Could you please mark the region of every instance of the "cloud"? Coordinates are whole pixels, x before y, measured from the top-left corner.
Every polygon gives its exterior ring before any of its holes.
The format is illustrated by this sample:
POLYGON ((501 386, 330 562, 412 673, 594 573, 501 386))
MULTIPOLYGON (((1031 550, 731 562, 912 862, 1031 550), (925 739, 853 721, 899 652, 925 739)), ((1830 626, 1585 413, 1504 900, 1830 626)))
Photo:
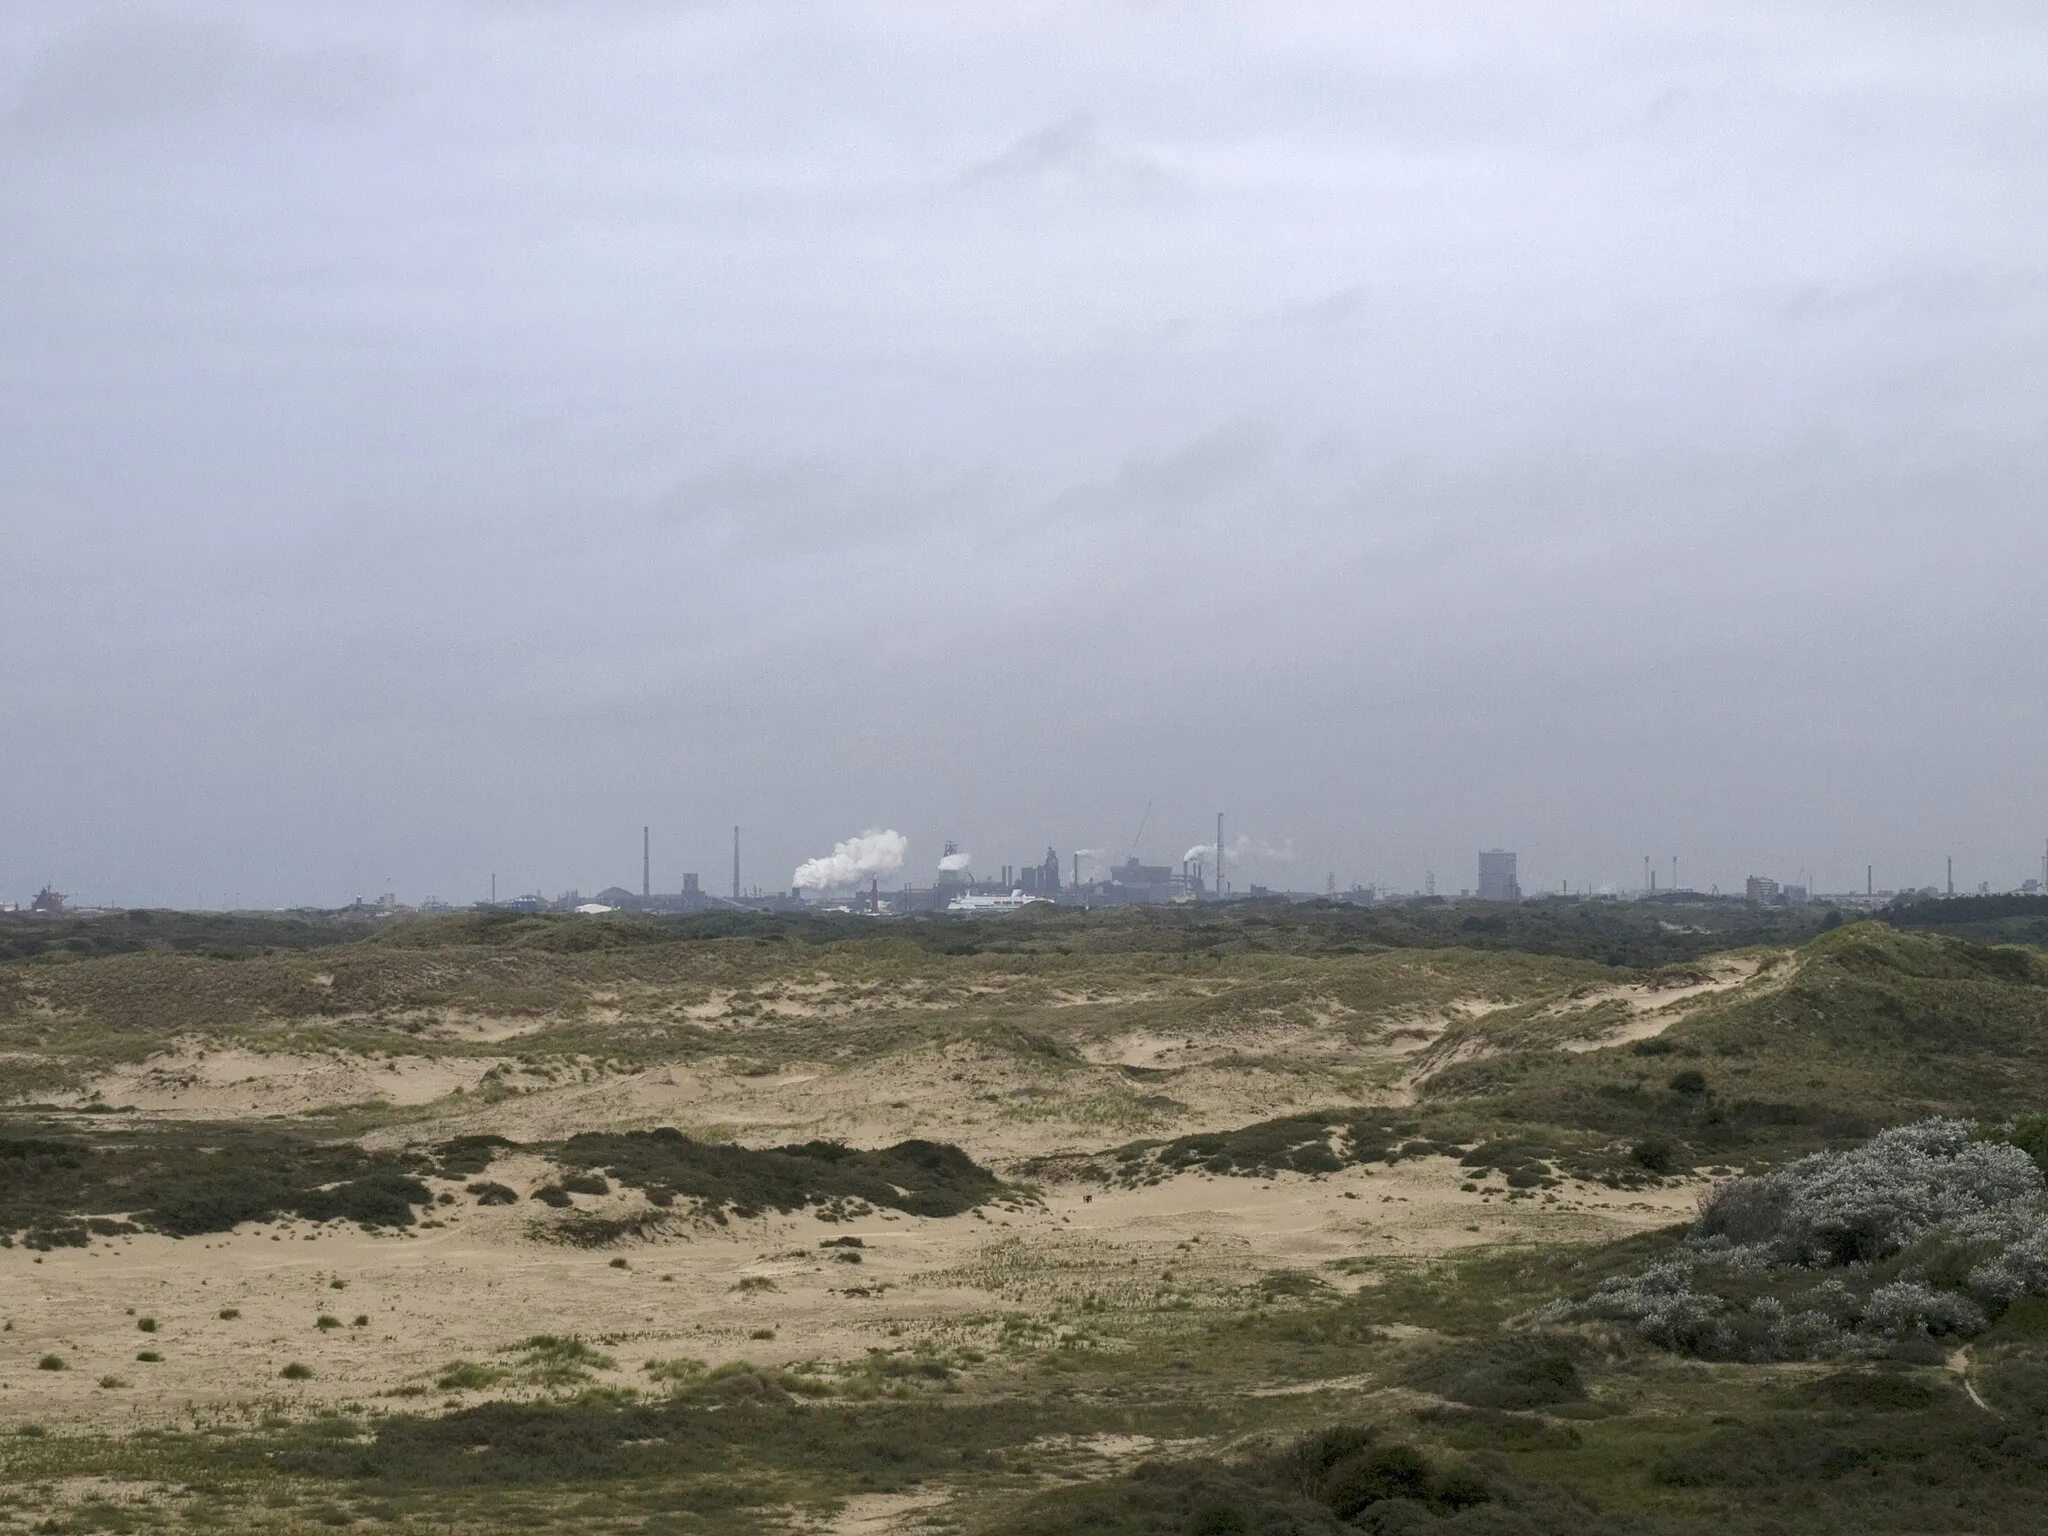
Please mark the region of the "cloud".
POLYGON ((1077 113, 1023 136, 994 157, 969 167, 959 178, 963 188, 1032 192, 1041 195, 1081 195, 1123 203, 1152 201, 1179 191, 1177 179, 1151 157, 1111 143, 1091 114, 1077 113))
POLYGON ((0 814, 0 897, 59 887, 189 902, 200 886, 300 902, 354 892, 632 885, 645 820, 681 869, 723 870, 734 821, 761 875, 809 861, 808 827, 864 826, 878 804, 922 847, 967 827, 986 864, 1129 839, 1136 806, 1157 793, 1156 837, 1285 825, 1310 868, 1408 886, 1496 841, 1521 850, 1528 887, 1630 880, 1644 847, 1679 852, 1697 884, 1874 858, 1881 880, 2033 872, 2039 788, 2023 748, 2045 725, 2033 574, 2048 557, 2037 475, 2048 348, 2039 229, 2048 36, 2029 12, 1545 5, 1477 30, 1427 6, 1305 9, 1289 27, 1248 27, 1228 8, 569 4, 435 6, 13 0, 0 33, 1 614, 46 644, 0 677, 11 770, 48 791, 0 814))
POLYGON ((251 26, 231 17, 175 14, 150 10, 123 10, 95 19, 55 38, 30 64, 9 102, 0 109, 0 135, 27 143, 65 143, 209 118, 231 109, 252 109, 266 116, 311 119, 350 115, 388 97, 395 81, 387 60, 372 51, 346 46, 277 46, 267 43, 251 26))

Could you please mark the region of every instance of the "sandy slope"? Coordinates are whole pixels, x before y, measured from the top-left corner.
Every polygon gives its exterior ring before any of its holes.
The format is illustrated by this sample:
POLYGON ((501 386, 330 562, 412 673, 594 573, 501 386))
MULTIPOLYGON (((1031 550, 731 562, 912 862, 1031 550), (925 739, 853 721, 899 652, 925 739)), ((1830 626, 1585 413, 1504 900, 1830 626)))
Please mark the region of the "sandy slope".
MULTIPOLYGON (((950 1342, 988 1344, 1003 1310, 1050 1308, 1095 1291, 1117 1309, 1236 1306, 1261 1275, 1292 1268, 1351 1285, 1338 1261, 1381 1255, 1431 1255, 1479 1244, 1618 1234, 1685 1218, 1697 1191, 1677 1185, 1641 1195, 1577 1188, 1514 1202, 1460 1190, 1464 1172, 1447 1159, 1419 1159, 1322 1178, 1222 1179, 1190 1174, 1134 1190, 1051 1188, 1042 1200, 939 1221, 884 1213, 845 1227, 798 1215, 675 1230, 657 1241, 592 1252, 534 1241, 539 1204, 481 1208, 453 1182, 435 1224, 405 1234, 287 1225, 190 1240, 138 1235, 41 1255, 0 1249, 0 1424, 161 1422, 275 1400, 366 1401, 404 1389, 441 1402, 433 1377, 452 1359, 505 1360, 505 1347, 537 1333, 602 1339, 628 1382, 647 1359, 850 1360, 933 1333, 950 1342), (865 1242, 859 1265, 833 1260, 820 1243, 852 1233, 865 1242), (291 1361, 313 1369, 305 1383, 279 1377, 291 1361), (36 1370, 44 1353, 61 1355, 67 1370, 36 1370), (750 1276, 774 1287, 737 1289, 750 1276)), ((1499 1000, 1478 998, 1377 1025, 1297 1019, 1262 1034, 1235 1026, 1197 1037, 1140 1030, 1082 1036, 1078 1052, 1042 1061, 968 1040, 845 1064, 785 1059, 767 1076, 715 1061, 549 1079, 490 1049, 515 1035, 476 1030, 458 1057, 264 1054, 241 1045, 182 1048, 92 1084, 104 1101, 176 1118, 300 1114, 377 1099, 416 1111, 368 1139, 385 1146, 486 1130, 530 1142, 592 1129, 672 1125, 762 1144, 820 1136, 877 1146, 915 1135, 954 1142, 999 1173, 1045 1153, 1105 1148, 1139 1135, 1236 1126, 1296 1108, 1399 1098, 1402 1077, 1441 1063, 1444 1042, 1480 1051, 1499 1000)), ((1638 987, 1575 997, 1539 1023, 1573 1049, 1577 1015, 1622 1000, 1626 1019, 1598 1044, 1653 1034, 1708 995, 1752 982, 1754 960, 1724 960, 1707 983, 1654 994, 1638 987)), ((501 1158, 488 1175, 526 1194, 550 1175, 538 1156, 501 1158)))

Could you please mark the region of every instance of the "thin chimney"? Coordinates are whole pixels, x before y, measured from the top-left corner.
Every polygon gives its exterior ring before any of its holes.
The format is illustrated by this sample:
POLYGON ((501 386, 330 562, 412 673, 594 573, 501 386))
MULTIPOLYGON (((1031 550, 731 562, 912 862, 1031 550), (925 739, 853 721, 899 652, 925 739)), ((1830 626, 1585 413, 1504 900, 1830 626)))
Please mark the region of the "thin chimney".
POLYGON ((651 897, 651 829, 643 825, 643 899, 651 897))

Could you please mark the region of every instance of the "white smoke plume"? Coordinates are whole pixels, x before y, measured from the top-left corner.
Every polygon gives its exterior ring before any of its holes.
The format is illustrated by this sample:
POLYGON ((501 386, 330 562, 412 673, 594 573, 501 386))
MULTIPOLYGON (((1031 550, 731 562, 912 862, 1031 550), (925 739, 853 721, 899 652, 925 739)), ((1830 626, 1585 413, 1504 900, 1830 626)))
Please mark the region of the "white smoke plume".
POLYGON ((971 855, 957 852, 943 856, 938 865, 939 871, 948 873, 965 871, 971 866, 971 855))
POLYGON ((906 862, 908 839, 894 830, 871 829, 861 835, 837 843, 831 855, 806 861, 795 869, 792 883, 795 888, 822 891, 853 886, 874 878, 892 875, 901 870, 906 862))
MULTIPOLYGON (((1275 844, 1241 834, 1227 845, 1226 852, 1232 865, 1240 865, 1249 861, 1287 865, 1294 863, 1298 856, 1291 839, 1275 844)), ((1213 865, 1217 845, 1206 843, 1189 848, 1181 857, 1186 862, 1200 860, 1213 865)))
POLYGON ((1232 845, 1232 857, 1241 863, 1247 859, 1289 866, 1298 860, 1298 855, 1291 837, 1277 844, 1261 840, 1240 837, 1232 845))

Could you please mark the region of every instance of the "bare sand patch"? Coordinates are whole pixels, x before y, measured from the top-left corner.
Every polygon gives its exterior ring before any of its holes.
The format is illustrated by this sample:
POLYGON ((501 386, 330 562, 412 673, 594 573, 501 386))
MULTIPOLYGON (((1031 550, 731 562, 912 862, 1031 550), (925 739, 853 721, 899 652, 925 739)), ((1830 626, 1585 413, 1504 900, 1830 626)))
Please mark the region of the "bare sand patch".
POLYGON ((1608 1001, 1624 1001, 1633 1016, 1626 1025, 1591 1038, 1560 1041, 1560 1048, 1573 1054, 1614 1047, 1658 1036, 1684 1016, 1691 1006, 1706 998, 1738 989, 1755 979, 1762 967, 1761 957, 1741 956, 1720 960, 1707 981, 1675 987, 1657 988, 1649 984, 1607 989, 1576 1000, 1577 1011, 1588 1011, 1608 1001))
POLYGON ((950 1501, 951 1495, 943 1492, 932 1493, 855 1495, 845 1500, 840 1510, 822 1525, 809 1528, 836 1536, 888 1536, 909 1529, 911 1520, 950 1501))
POLYGON ((240 1047, 197 1047, 156 1055, 138 1064, 122 1067, 86 1085, 86 1097, 154 1113, 228 1117, 253 1114, 302 1114, 332 1106, 377 1101, 410 1106, 424 1105, 457 1092, 473 1092, 499 1063, 498 1059, 409 1056, 370 1057, 343 1053, 267 1053, 240 1047))
MULTIPOLYGON (((506 1347, 535 1334, 577 1335, 598 1342, 620 1365, 604 1381, 644 1385, 643 1363, 680 1356, 774 1364, 850 1360, 939 1331, 962 1338, 1020 1299, 1117 1291, 1144 1307, 1168 1283, 1199 1308, 1242 1304, 1242 1289, 1275 1269, 1305 1270, 1338 1287, 1370 1283, 1358 1260, 1441 1255, 1478 1245, 1619 1235, 1689 1217, 1695 1190, 1679 1185, 1641 1193, 1568 1188, 1553 1204, 1461 1192, 1463 1169, 1436 1157, 1319 1178, 1242 1179, 1187 1175, 1135 1190, 1052 1191, 1040 1203, 939 1220, 887 1212, 839 1225, 805 1215, 771 1216, 592 1251, 534 1242, 529 1228, 553 1214, 536 1205, 438 1207, 435 1226, 398 1234, 292 1222, 208 1238, 125 1237, 36 1256, 18 1247, 0 1256, 0 1421, 79 1425, 158 1422, 237 1405, 355 1401, 474 1401, 434 1385, 451 1360, 503 1361, 506 1347), (63 1372, 33 1368, 46 1352, 65 1358, 63 1372), (858 1264, 841 1259, 845 1237, 860 1239, 858 1264), (295 1361, 313 1372, 302 1382, 280 1376, 295 1361)), ((490 1176, 525 1190, 546 1175, 540 1158, 502 1159, 490 1176)))
POLYGON ((452 1039, 469 1044, 495 1044, 539 1033, 556 1021, 545 1017, 528 1016, 512 1018, 468 1015, 443 1015, 428 1025, 428 1032, 438 1037, 452 1039))

